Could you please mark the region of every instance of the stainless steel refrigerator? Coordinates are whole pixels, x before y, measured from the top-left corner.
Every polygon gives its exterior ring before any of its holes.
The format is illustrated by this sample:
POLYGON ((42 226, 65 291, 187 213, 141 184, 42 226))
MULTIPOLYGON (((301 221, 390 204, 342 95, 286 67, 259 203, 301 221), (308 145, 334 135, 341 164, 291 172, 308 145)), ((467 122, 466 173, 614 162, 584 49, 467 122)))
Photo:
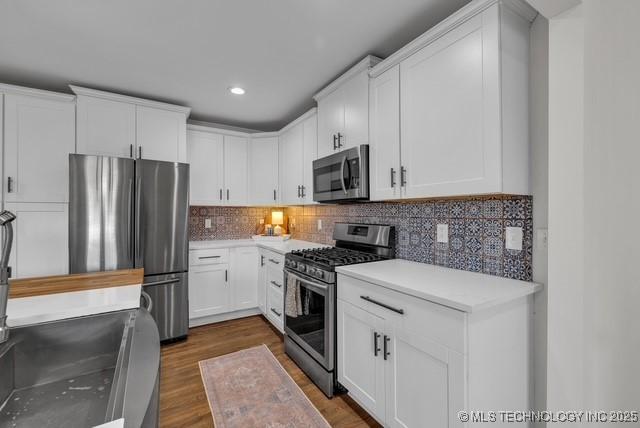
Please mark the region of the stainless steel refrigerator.
POLYGON ((144 279, 143 290, 152 298, 150 311, 158 326, 161 340, 165 341, 186 337, 188 329, 188 213, 189 168, 187 164, 136 159, 71 154, 69 158, 70 184, 69 227, 69 241, 70 273, 78 273, 133 268, 144 268, 144 279))

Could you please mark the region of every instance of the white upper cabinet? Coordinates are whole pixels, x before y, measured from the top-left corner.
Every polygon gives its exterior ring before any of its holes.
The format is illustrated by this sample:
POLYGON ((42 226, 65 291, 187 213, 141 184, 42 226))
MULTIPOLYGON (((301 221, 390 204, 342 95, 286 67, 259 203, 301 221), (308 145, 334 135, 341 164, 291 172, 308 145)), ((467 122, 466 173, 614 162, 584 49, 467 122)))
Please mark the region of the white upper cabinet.
POLYGON ((397 199, 401 197, 399 176, 400 177, 400 87, 399 65, 396 65, 372 80, 370 84, 370 116, 371 120, 370 163, 370 196, 372 200, 397 199))
POLYGON ((228 205, 243 206, 248 205, 248 138, 244 137, 224 135, 224 171, 225 183, 224 204, 228 205))
POLYGON ((163 161, 180 162, 187 162, 186 135, 186 121, 190 112, 189 108, 148 100, 79 87, 71 85, 71 89, 77 94, 77 141, 78 153, 96 155, 141 158, 163 161))
POLYGON ((304 149, 303 141, 304 135, 303 125, 300 122, 282 133, 280 140, 280 176, 281 182, 280 186, 281 192, 281 203, 285 205, 294 205, 302 203, 301 189, 304 171, 303 169, 304 149))
POLYGON ((4 202, 68 202, 68 155, 75 152, 75 105, 73 96, 34 91, 34 96, 18 93, 4 93, 4 202))
POLYGON ((317 116, 314 109, 292 122, 282 133, 280 139, 280 175, 281 203, 285 205, 308 204, 313 203, 313 162, 317 157, 317 116))
POLYGON ((222 204, 223 200, 224 176, 224 140, 222 135, 208 132, 189 130, 187 134, 188 148, 188 162, 190 166, 190 205, 217 205, 222 204))
POLYGON ((372 147, 371 158, 372 194, 374 199, 435 197, 498 193, 529 194, 528 79, 529 26, 536 12, 517 0, 506 0, 502 2, 479 2, 468 5, 372 69, 371 131, 372 147), (391 187, 391 168, 395 168, 399 149, 401 170, 395 182, 402 188, 391 187), (399 94, 399 130, 395 122, 397 98, 393 91, 399 94), (394 70, 399 64, 399 82, 394 70), (387 156, 394 156, 394 161, 386 160, 387 156))
POLYGON ((321 158, 341 150, 369 142, 369 83, 368 70, 380 61, 378 57, 368 56, 361 61, 313 97, 318 102, 318 115, 317 124, 318 128, 317 157, 321 158))
POLYGON ((249 145, 249 166, 248 170, 249 178, 249 201, 251 205, 271 205, 276 204, 280 197, 279 192, 279 177, 278 136, 252 136, 249 145))
POLYGON ((136 146, 136 106, 132 104, 86 96, 79 95, 77 99, 77 147, 78 153, 120 157, 132 157, 136 146))
POLYGON ((184 113, 142 106, 136 106, 136 142, 138 153, 138 158, 174 162, 186 162, 187 158, 186 151, 186 117, 184 113))

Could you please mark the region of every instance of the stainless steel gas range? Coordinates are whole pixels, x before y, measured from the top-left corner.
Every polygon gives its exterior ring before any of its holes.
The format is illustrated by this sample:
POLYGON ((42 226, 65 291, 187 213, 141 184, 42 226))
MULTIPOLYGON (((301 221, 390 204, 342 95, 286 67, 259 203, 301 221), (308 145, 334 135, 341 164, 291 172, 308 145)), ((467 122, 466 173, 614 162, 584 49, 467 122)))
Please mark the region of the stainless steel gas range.
POLYGON ((284 305, 285 351, 328 397, 332 397, 337 388, 336 351, 336 305, 336 278, 335 267, 345 265, 378 261, 395 257, 395 232, 392 226, 384 225, 337 223, 334 229, 333 238, 337 245, 333 247, 290 252, 285 255, 284 280, 285 284, 284 305))

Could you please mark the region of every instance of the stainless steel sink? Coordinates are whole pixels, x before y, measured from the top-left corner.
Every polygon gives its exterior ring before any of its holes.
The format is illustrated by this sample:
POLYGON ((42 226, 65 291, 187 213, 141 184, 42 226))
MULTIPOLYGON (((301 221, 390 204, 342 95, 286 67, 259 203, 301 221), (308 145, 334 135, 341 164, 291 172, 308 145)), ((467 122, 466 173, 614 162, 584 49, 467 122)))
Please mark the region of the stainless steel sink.
POLYGON ((12 329, 9 341, 0 346, 0 427, 48 427, 85 428, 124 418, 126 427, 157 427, 159 375, 159 339, 156 325, 147 310, 141 309, 103 314, 12 329))

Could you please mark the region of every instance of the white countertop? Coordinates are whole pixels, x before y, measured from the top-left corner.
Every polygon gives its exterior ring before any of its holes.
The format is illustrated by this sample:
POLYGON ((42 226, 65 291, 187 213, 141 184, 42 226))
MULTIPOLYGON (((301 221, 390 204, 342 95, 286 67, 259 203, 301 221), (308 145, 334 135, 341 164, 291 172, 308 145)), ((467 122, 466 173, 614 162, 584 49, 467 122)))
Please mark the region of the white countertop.
POLYGON ((99 289, 62 293, 38 296, 8 299, 7 308, 7 323, 10 327, 14 327, 60 320, 102 313, 138 308, 140 304, 141 284, 112 287, 99 289))
POLYGON ((485 274, 465 271, 398 259, 337 267, 336 271, 341 274, 368 282, 426 300, 466 312, 473 312, 508 302, 534 293, 542 288, 539 284, 493 276, 485 274))
POLYGON ((221 240, 199 241, 190 241, 189 246, 189 250, 195 250, 221 248, 227 248, 247 246, 256 246, 270 250, 281 254, 285 254, 292 251, 314 248, 328 247, 328 245, 311 242, 307 241, 292 239, 280 241, 245 239, 238 239, 236 240, 221 240))

